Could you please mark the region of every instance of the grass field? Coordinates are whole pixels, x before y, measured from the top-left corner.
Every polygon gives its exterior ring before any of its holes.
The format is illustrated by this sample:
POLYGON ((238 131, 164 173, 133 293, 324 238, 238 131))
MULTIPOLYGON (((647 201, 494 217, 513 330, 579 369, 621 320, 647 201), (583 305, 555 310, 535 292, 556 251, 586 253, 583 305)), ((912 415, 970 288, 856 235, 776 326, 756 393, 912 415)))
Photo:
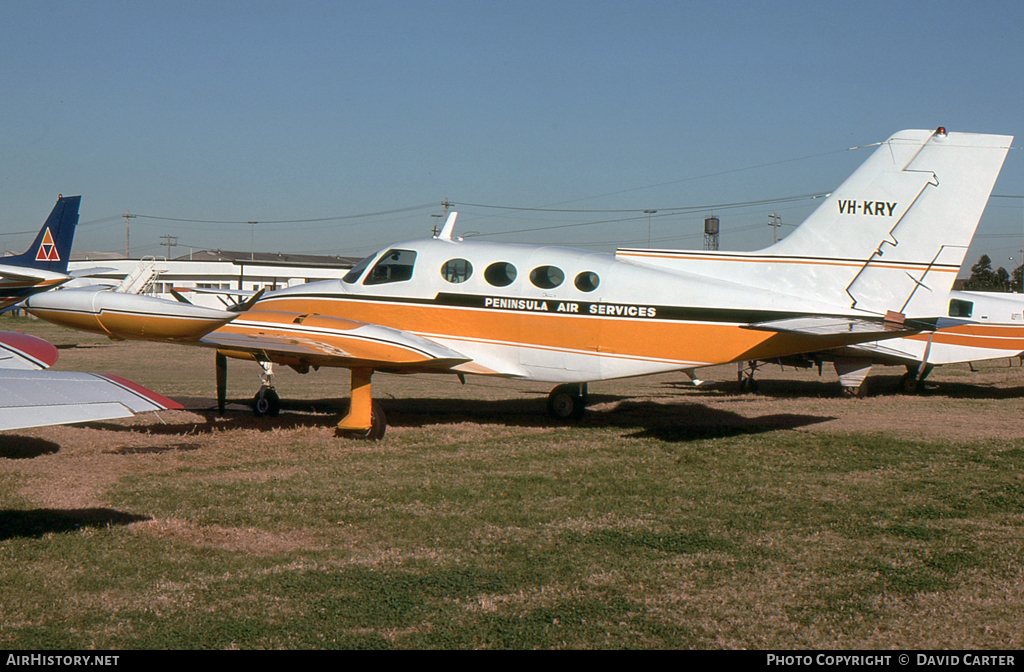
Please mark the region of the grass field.
POLYGON ((0 317, 0 329, 30 330, 62 346, 58 368, 115 372, 184 402, 187 410, 117 422, 0 433, 0 646, 7 648, 761 648, 1020 648, 1024 643, 1024 434, 1020 421, 1024 370, 1005 361, 979 368, 947 367, 932 375, 937 387, 916 398, 893 394, 898 369, 880 370, 875 397, 843 399, 834 378, 805 371, 765 371, 759 396, 735 393, 735 366, 707 370, 708 384, 694 389, 679 375, 592 384, 592 408, 577 426, 556 426, 543 414, 547 386, 476 378, 464 386, 447 377, 375 376, 375 393, 385 404, 391 427, 378 444, 334 438, 333 427, 346 404, 347 372, 325 371, 302 376, 284 369, 275 381, 286 402, 280 418, 256 420, 243 405, 257 388, 256 365, 230 364, 229 413, 221 419, 213 412, 213 352, 147 343, 115 343, 33 322, 0 317))

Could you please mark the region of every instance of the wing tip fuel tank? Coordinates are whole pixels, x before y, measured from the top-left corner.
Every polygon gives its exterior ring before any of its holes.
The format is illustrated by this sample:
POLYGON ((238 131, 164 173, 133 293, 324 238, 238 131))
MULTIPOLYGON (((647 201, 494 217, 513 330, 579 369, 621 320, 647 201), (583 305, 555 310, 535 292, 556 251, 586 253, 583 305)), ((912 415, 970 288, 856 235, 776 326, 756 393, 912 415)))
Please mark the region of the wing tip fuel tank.
POLYGON ((34 315, 60 325, 103 334, 118 339, 193 341, 235 318, 237 313, 134 294, 127 294, 101 289, 76 289, 37 294, 25 302, 26 309, 34 315))

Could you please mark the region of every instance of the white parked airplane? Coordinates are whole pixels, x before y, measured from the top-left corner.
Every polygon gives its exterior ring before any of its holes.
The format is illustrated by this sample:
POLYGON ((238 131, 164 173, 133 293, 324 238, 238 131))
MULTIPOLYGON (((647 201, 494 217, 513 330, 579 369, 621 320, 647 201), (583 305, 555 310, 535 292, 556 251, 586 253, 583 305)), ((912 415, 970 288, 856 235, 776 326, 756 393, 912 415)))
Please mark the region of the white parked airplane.
MULTIPOLYGON (((254 296, 235 311, 218 311, 175 302, 92 289, 51 292, 30 298, 26 305, 31 313, 57 323, 107 334, 112 338, 166 340, 215 348, 218 352, 218 395, 222 402, 225 356, 254 360, 266 366, 284 363, 303 373, 324 365, 351 369, 352 403, 338 430, 377 439, 384 434, 384 413, 371 397, 373 371, 478 374, 558 383, 549 397, 549 410, 558 417, 578 416, 584 409, 587 382, 824 350, 935 329, 1013 137, 944 131, 904 130, 888 139, 786 239, 760 252, 721 254, 667 250, 619 250, 616 256, 560 247, 492 243, 456 238, 453 212, 437 237, 395 245, 364 259, 341 280, 322 281, 254 296)), ((273 412, 276 396, 268 384, 256 395, 257 410, 273 412)))

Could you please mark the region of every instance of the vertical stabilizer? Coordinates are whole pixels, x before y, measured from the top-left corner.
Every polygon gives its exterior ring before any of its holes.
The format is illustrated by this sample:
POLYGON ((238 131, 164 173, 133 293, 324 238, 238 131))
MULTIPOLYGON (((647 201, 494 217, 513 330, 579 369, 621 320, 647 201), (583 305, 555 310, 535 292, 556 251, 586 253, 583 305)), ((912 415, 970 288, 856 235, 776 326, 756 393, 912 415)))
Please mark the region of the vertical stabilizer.
POLYGON ((948 132, 942 129, 900 131, 887 140, 798 227, 782 241, 757 252, 684 251, 627 249, 616 252, 619 259, 770 290, 781 296, 799 297, 879 316, 895 313, 909 317, 934 317, 945 313, 945 304, 1011 144, 1012 136, 948 132))
POLYGON ((19 255, 0 257, 0 264, 66 274, 75 231, 79 217, 80 196, 66 197, 60 196, 58 200, 35 240, 26 252, 19 255))
POLYGON ((860 265, 833 272, 839 284, 844 284, 850 307, 880 314, 891 311, 908 315, 936 315, 941 313, 1013 139, 1007 136, 947 132, 941 128, 936 131, 904 131, 891 137, 790 236, 765 251, 773 255, 826 257, 861 260, 860 265))

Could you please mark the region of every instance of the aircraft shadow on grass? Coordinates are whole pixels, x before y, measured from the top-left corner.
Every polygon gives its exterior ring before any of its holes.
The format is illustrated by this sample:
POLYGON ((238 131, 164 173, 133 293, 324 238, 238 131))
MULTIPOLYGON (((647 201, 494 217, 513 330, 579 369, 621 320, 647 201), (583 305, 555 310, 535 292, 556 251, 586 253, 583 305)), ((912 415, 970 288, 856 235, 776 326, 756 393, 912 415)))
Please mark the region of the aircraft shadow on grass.
POLYGON ((147 516, 130 514, 106 508, 86 508, 79 509, 0 510, 0 541, 16 538, 39 538, 49 533, 61 533, 74 532, 84 528, 105 528, 116 525, 125 525, 151 519, 147 516))
POLYGON ((60 449, 59 445, 54 442, 32 437, 13 435, 4 435, 0 447, 0 459, 9 459, 13 460, 24 459, 32 459, 44 455, 57 453, 60 449))
MULTIPOLYGON (((755 393, 741 392, 737 381, 726 381, 706 382, 696 389, 689 381, 667 382, 662 385, 664 389, 685 392, 695 399, 703 397, 759 397, 772 399, 841 398, 845 397, 839 382, 835 380, 807 381, 766 378, 758 378, 759 391, 755 393)), ((917 396, 939 396, 954 399, 988 399, 992 400, 1024 398, 1024 386, 1005 387, 975 382, 936 381, 926 380, 923 389, 917 392, 917 396)), ((881 375, 869 378, 865 383, 869 386, 867 397, 912 397, 901 389, 901 376, 881 375)))
MULTIPOLYGON (((629 437, 646 437, 675 442, 760 433, 801 427, 830 421, 833 417, 791 413, 749 417, 691 402, 667 404, 633 400, 629 397, 591 394, 589 409, 583 419, 574 423, 560 423, 549 418, 545 409, 546 398, 528 398, 499 400, 414 398, 392 399, 386 403, 386 412, 392 427, 424 427, 465 422, 523 427, 608 428, 626 430, 629 437)), ((185 437, 232 429, 252 429, 261 430, 333 427, 348 408, 348 399, 281 400, 281 414, 272 418, 254 418, 246 400, 229 400, 224 416, 218 416, 212 398, 178 398, 179 402, 192 412, 204 416, 206 421, 169 424, 147 424, 144 429, 147 434, 185 437)), ((139 426, 106 423, 88 423, 91 427, 117 432, 135 432, 139 426)), ((175 445, 151 450, 192 449, 192 444, 175 445)))

